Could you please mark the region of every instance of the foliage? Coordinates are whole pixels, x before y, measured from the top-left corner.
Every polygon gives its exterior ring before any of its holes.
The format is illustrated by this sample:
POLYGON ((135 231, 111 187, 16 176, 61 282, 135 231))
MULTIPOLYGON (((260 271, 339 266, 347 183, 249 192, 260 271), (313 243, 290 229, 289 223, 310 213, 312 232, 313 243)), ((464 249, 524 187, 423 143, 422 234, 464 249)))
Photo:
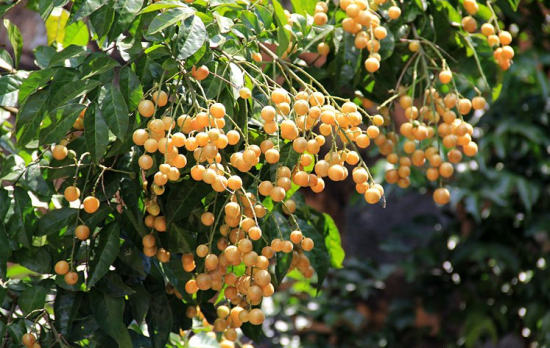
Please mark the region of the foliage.
MULTIPOLYGON (((478 151, 471 139, 472 129, 462 116, 470 113, 471 105, 480 110, 501 91, 499 76, 510 65, 505 42, 494 53, 484 37, 454 25, 467 12, 455 1, 409 1, 401 9, 385 1, 361 2, 366 24, 360 25, 351 18, 352 9, 308 1, 293 1, 295 14, 284 10, 278 1, 103 1, 28 1, 27 7, 38 12, 45 22, 49 44, 34 50, 37 71, 17 71, 23 43, 18 29, 5 20, 14 57, 0 50, 0 66, 8 72, 0 76, 0 96, 3 151, 0 174, 0 275, 8 281, 0 283, 0 301, 5 318, 0 321, 1 345, 14 346, 35 336, 45 346, 195 347, 218 346, 217 340, 200 331, 224 331, 223 347, 233 346, 239 326, 248 338, 259 340, 263 315, 259 307, 263 297, 269 297, 291 269, 315 280, 318 291, 330 267, 341 267, 344 255, 333 219, 305 206, 297 192, 301 185, 320 193, 326 180, 343 181, 348 175, 348 164, 358 190, 371 205, 383 200, 384 189, 376 183, 357 147, 367 148, 372 138, 384 156, 401 155, 399 185, 404 188, 410 184, 410 158, 400 150, 407 143, 424 148, 438 149, 445 160, 449 156, 453 130, 436 133, 440 116, 458 106, 457 128, 463 126, 466 142, 459 144, 469 157, 478 151), (397 110, 397 97, 406 110, 422 106, 407 122, 393 121, 389 114, 397 110), (382 103, 379 116, 367 112, 368 98, 382 103), (395 131, 400 124, 409 124, 412 133, 399 135, 395 131), (444 94, 456 100, 452 106, 442 106, 444 94), (324 159, 319 153, 324 141, 331 150, 324 159)), ((498 21, 490 3, 468 11, 482 21, 498 21)), ((440 186, 434 199, 443 204, 449 200, 448 190, 440 186)), ((0 6, 1 15, 14 7, 15 1, 0 6)), ((500 7, 518 6, 516 1, 498 1, 500 7)), ((537 197, 528 190, 523 202, 531 203, 537 197)))

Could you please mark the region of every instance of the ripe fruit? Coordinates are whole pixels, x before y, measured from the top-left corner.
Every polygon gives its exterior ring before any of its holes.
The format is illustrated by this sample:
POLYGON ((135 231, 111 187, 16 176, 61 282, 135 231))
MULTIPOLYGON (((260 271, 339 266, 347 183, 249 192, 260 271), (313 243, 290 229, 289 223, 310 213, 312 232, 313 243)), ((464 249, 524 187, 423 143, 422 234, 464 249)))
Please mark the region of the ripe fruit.
POLYGON ((68 186, 64 191, 64 195, 68 202, 73 202, 80 198, 80 191, 78 187, 74 186, 68 186))
POLYGON ((67 261, 62 260, 58 262, 57 262, 55 266, 55 273, 59 275, 64 275, 68 273, 70 268, 70 267, 67 261))
POLYGON ((97 211, 99 207, 100 203, 98 199, 97 198, 92 196, 89 196, 85 198, 83 202, 83 207, 86 212, 90 214, 91 214, 97 211))
POLYGON ((154 103, 148 100, 142 100, 138 105, 138 112, 144 117, 150 117, 154 114, 155 108, 154 103))
POLYGON ((68 154, 68 150, 66 146, 60 144, 53 146, 52 153, 53 157, 57 160, 62 160, 66 158, 68 154))
POLYGON ((439 79, 441 83, 446 84, 450 83, 452 79, 452 72, 448 70, 443 70, 445 71, 441 71, 439 75, 439 79))
POLYGON ((65 282, 69 285, 73 285, 77 283, 78 281, 78 273, 72 271, 67 273, 66 273, 64 277, 65 282))
POLYGON ((434 201, 438 204, 443 205, 447 204, 450 200, 450 195, 449 191, 445 188, 439 188, 434 191, 433 196, 434 201))
POLYGON ((160 107, 162 107, 166 105, 168 100, 168 96, 166 92, 162 91, 158 91, 154 93, 153 92, 152 98, 153 102, 159 106, 160 107))
POLYGON ((317 49, 318 53, 322 56, 327 56, 330 52, 330 46, 327 44, 323 42, 322 42, 318 44, 317 49))
POLYGON ((75 230, 75 235, 78 239, 83 241, 88 239, 90 234, 90 230, 88 226, 84 225, 78 225, 75 230))
POLYGON ((196 80, 201 81, 207 78, 209 74, 209 68, 203 65, 204 66, 198 67, 200 68, 193 67, 191 71, 191 74, 196 80))
POLYGON ((27 347, 31 347, 35 344, 36 340, 36 337, 33 335, 35 334, 27 333, 22 336, 22 343, 27 347))
POLYGON ((398 19, 401 15, 401 10, 400 8, 396 6, 393 6, 389 8, 388 12, 388 16, 393 20, 398 19))
POLYGON ((377 71, 380 67, 380 63, 378 60, 378 59, 371 57, 372 58, 368 58, 365 62, 365 67, 368 72, 373 73, 377 71))
POLYGON ((243 99, 249 99, 251 96, 251 92, 249 88, 244 87, 239 90, 239 96, 243 99))

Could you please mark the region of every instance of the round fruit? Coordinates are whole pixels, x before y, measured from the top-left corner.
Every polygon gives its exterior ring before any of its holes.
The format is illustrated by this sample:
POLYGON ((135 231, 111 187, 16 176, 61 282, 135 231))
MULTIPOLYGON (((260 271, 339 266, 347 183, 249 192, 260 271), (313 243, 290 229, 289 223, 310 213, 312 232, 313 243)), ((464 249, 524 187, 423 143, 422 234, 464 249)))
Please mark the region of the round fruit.
POLYGON ((90 235, 90 229, 88 226, 84 225, 80 225, 76 227, 75 231, 75 235, 78 239, 83 241, 88 239, 90 235))
POLYGON ((62 160, 66 158, 68 154, 68 150, 66 146, 60 144, 53 146, 52 153, 53 157, 57 160, 62 160))
POLYGON ((35 344, 36 340, 36 337, 33 335, 35 334, 27 333, 22 336, 22 343, 27 347, 31 347, 35 344))
POLYGON ((154 103, 158 105, 160 107, 162 107, 166 105, 168 100, 168 96, 166 92, 162 91, 158 91, 154 93, 153 92, 152 98, 154 103))
POLYGON ((154 103, 148 100, 142 100, 138 105, 138 110, 140 114, 144 117, 150 117, 154 114, 155 108, 154 103))
POLYGON ((380 66, 380 62, 375 58, 371 57, 372 58, 368 58, 365 62, 365 67, 368 72, 373 73, 379 70, 380 66))
POLYGON ((79 277, 77 272, 72 271, 67 273, 66 273, 64 277, 65 282, 69 285, 73 285, 77 283, 79 277))
POLYGON ((55 266, 55 273, 59 275, 64 275, 68 273, 70 268, 70 267, 67 261, 62 260, 58 262, 57 262, 55 266))
POLYGON ((99 200, 95 197, 91 196, 89 196, 85 198, 83 202, 83 207, 86 212, 91 214, 94 213, 98 210, 100 204, 99 200))
POLYGON ((443 205, 447 204, 450 200, 450 192, 445 188, 439 188, 434 191, 433 196, 434 201, 438 204, 443 205))
POLYGON ((64 192, 64 195, 67 200, 67 201, 72 202, 76 201, 80 196, 80 191, 78 187, 74 186, 70 186, 66 188, 64 192))

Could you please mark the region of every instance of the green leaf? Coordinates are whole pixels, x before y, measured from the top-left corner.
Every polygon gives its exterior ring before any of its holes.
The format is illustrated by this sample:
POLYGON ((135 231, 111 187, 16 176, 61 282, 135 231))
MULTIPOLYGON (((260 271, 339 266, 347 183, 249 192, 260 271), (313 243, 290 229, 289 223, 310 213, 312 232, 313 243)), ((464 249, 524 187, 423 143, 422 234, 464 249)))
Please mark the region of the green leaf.
POLYGON ((63 46, 66 47, 71 46, 69 45, 85 46, 88 44, 90 35, 88 29, 87 25, 82 21, 78 21, 73 23, 66 27, 64 40, 63 41, 63 46))
POLYGON ((517 11, 519 5, 521 1, 522 0, 508 0, 508 2, 514 11, 517 11))
POLYGON ((157 11, 163 9, 174 8, 185 7, 185 5, 181 3, 172 1, 159 1, 149 5, 138 12, 138 14, 142 14, 157 11))
POLYGON ((83 296, 83 292, 71 291, 60 288, 57 288, 57 292, 54 304, 55 325, 60 334, 67 336, 70 334, 74 321, 78 313, 83 296))
POLYGON ((88 107, 84 119, 84 134, 88 148, 95 163, 99 163, 109 143, 108 126, 102 115, 100 108, 96 103, 94 103, 88 107))
POLYGON ((78 9, 73 18, 73 20, 78 20, 89 16, 100 8, 105 4, 105 0, 87 0, 83 2, 83 3, 78 9))
POLYGON ((106 274, 118 255, 120 247, 120 228, 118 223, 110 223, 101 230, 98 235, 98 241, 97 246, 94 247, 92 251, 92 259, 90 263, 90 275, 88 279, 87 288, 89 289, 106 274))
POLYGON ((324 226, 325 243, 326 247, 330 255, 331 266, 337 268, 342 268, 345 255, 344 251, 341 244, 341 240, 339 231, 334 221, 330 215, 324 213, 322 214, 323 218, 324 226))
POLYGON ((70 13, 66 10, 59 7, 55 8, 45 22, 47 34, 47 41, 50 46, 54 41, 60 44, 64 42, 65 34, 65 29, 70 13))
POLYGON ((145 288, 141 282, 133 286, 134 294, 130 295, 128 300, 130 304, 132 313, 133 319, 140 323, 144 320, 147 313, 149 309, 150 296, 148 292, 145 288))
POLYGON ((179 227, 175 224, 171 224, 168 228, 169 245, 170 245, 169 249, 171 252, 186 253, 190 253, 194 251, 196 247, 196 241, 192 236, 191 232, 179 227))
POLYGON ((82 74, 83 74, 82 78, 86 78, 97 75, 101 74, 116 67, 120 65, 117 61, 103 53, 93 53, 81 64, 82 74))
POLYGON ((284 28, 288 23, 288 21, 283 7, 278 0, 271 0, 275 11, 275 15, 277 23, 278 33, 278 38, 277 55, 281 58, 289 46, 290 42, 290 33, 284 28))
POLYGON ((36 222, 36 218, 31 198, 29 196, 26 190, 18 186, 14 190, 14 195, 13 214, 8 221, 7 228, 8 232, 12 239, 23 245, 26 249, 31 247, 31 240, 34 230, 36 222))
POLYGON ((130 67, 126 66, 121 69, 119 75, 119 81, 120 91, 127 105, 130 112, 135 110, 140 102, 143 98, 143 92, 141 84, 139 79, 130 67))
POLYGON ((48 63, 48 67, 53 67, 57 65, 61 66, 65 66, 65 60, 72 58, 77 57, 86 52, 86 48, 81 46, 75 45, 71 45, 58 52, 54 53, 50 58, 48 63))
POLYGON ((115 87, 112 83, 109 83, 101 89, 99 100, 102 116, 103 114, 110 130, 119 138, 124 138, 129 124, 129 119, 128 110, 122 94, 119 89, 115 87))
POLYGON ((6 50, 0 49, 0 68, 4 69, 8 71, 12 71, 13 69, 13 61, 10 55, 6 50))
POLYGON ((210 187, 205 184, 187 180, 179 183, 178 186, 171 189, 165 205, 166 209, 166 215, 167 225, 185 218, 190 215, 192 210, 198 206, 204 196, 210 192, 210 187))
POLYGON ((121 276, 117 273, 110 271, 96 283, 95 288, 96 289, 110 296, 115 297, 124 297, 132 295, 135 291, 130 287, 124 283, 121 276))
POLYGON ((23 314, 27 315, 34 310, 44 308, 45 301, 47 290, 43 285, 39 284, 35 284, 28 287, 23 291, 19 298, 18 304, 23 313, 23 314))
POLYGON ((28 97, 25 102, 20 108, 16 119, 17 139, 20 144, 26 144, 32 141, 36 136, 41 122, 45 114, 43 110, 49 95, 48 91, 42 90, 28 97))
MULTIPOLYGON (((52 261, 51 255, 48 252, 44 247, 38 248, 34 248, 27 249, 22 249, 13 254, 16 263, 18 263, 22 266, 34 272, 44 274, 51 273, 52 261)), ((11 267, 8 273, 8 279, 10 276, 11 267)))
POLYGON ((0 278, 6 279, 7 267, 7 263, 9 255, 9 238, 5 227, 0 215, 0 278))
POLYGON ((137 14, 141 8, 143 4, 143 0, 120 0, 115 3, 114 9, 117 17, 111 30, 110 37, 115 38, 128 29, 132 23, 137 14))
POLYGON ((92 290, 90 293, 90 299, 92 304, 91 308, 95 318, 100 327, 104 331, 116 341, 121 348, 132 347, 131 339, 126 326, 123 321, 123 318, 125 302, 125 298, 114 298, 96 290, 92 290))
POLYGON ((114 9, 114 5, 113 0, 110 0, 102 2, 106 3, 96 11, 92 13, 89 17, 90 22, 98 38, 101 39, 106 36, 110 29, 114 21, 115 14, 114 9))
POLYGON ((19 88, 18 102, 21 104, 30 95, 50 81, 52 77, 55 73, 55 69, 45 69, 31 72, 27 79, 23 80, 23 82, 19 88))
POLYGON ((329 254, 325 243, 325 237, 323 233, 303 219, 298 219, 298 223, 304 236, 310 238, 314 241, 315 245, 312 251, 306 253, 311 261, 311 265, 317 274, 318 280, 317 289, 320 289, 326 276, 327 276, 330 265, 330 261, 328 255, 329 254))
POLYGON ((64 207, 64 208, 52 210, 43 216, 39 221, 36 233, 34 234, 37 236, 43 236, 55 234, 59 234, 60 231, 70 225, 75 223, 78 212, 78 209, 68 208, 70 207, 64 207))
POLYGON ((315 0, 292 0, 292 5, 294 9, 294 12, 304 16, 306 16, 306 14, 313 15, 317 1, 315 0))
POLYGON ((86 93, 90 91, 103 83, 101 81, 89 80, 80 80, 67 83, 59 89, 52 99, 50 103, 50 107, 57 107, 65 104, 71 100, 81 96, 86 93))
POLYGON ((4 75, 0 77, 0 106, 4 106, 13 107, 17 106, 18 96, 18 91, 24 80, 18 76, 14 75, 4 75))
POLYGON ((184 20, 180 27, 176 43, 177 59, 186 59, 198 51, 202 46, 208 37, 203 21, 198 16, 192 15, 184 20))
POLYGON ((161 13, 154 18, 149 27, 147 31, 147 35, 152 35, 159 32, 164 29, 177 23, 192 15, 195 12, 191 9, 186 7, 178 7, 176 8, 172 8, 166 11, 161 13))
POLYGON ((172 311, 165 293, 163 292, 153 293, 150 300, 149 314, 147 323, 148 325, 149 333, 152 339, 154 347, 161 348, 165 347, 172 329, 173 321, 172 311))
POLYGON ((11 44, 14 51, 15 64, 16 69, 19 65, 23 47, 23 38, 18 28, 7 19, 4 19, 4 24, 7 30, 9 40, 11 44))
POLYGON ((67 104, 57 108, 48 114, 48 116, 53 123, 49 126, 41 131, 40 138, 42 144, 47 144, 57 142, 65 136, 71 128, 79 116, 79 115, 85 108, 85 106, 80 104, 67 104))

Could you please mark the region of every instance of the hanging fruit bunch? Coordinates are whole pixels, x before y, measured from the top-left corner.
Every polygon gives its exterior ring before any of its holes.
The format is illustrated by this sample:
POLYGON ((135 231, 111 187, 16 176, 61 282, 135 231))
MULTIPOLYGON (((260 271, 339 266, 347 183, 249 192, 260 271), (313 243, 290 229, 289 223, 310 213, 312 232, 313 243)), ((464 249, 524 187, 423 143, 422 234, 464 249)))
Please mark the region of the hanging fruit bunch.
MULTIPOLYGON (((494 79, 487 64, 509 68, 513 54, 510 34, 500 30, 495 11, 481 29, 489 47, 498 47, 490 58, 478 56, 470 34, 478 4, 464 0, 463 28, 451 22, 463 9, 443 8, 435 0, 422 4, 390 1, 344 0, 337 2, 296 2, 294 12, 284 9, 277 0, 252 2, 158 1, 98 4, 91 0, 40 10, 47 24, 60 13, 68 18, 63 36, 49 32, 50 45, 36 50, 37 72, 21 72, 28 78, 19 81, 16 129, 17 145, 29 154, 24 158, 14 154, 12 189, 4 195, 15 204, 7 223, 11 232, 10 259, 45 277, 35 280, 44 292, 55 294, 54 314, 38 305, 13 316, 32 331, 21 338, 26 346, 78 344, 92 337, 105 345, 131 346, 140 340, 156 346, 209 343, 227 347, 252 347, 244 335, 257 340, 266 317, 261 302, 275 293, 288 272, 314 282, 319 290, 330 266, 341 267, 344 255, 333 219, 307 206, 297 191, 323 192, 328 182, 353 181, 367 204, 389 204, 382 181, 407 188, 415 170, 423 170, 428 180, 438 183, 433 195, 436 204, 447 204, 451 195, 445 185, 452 180, 457 164, 478 152, 475 129, 467 116, 483 112, 494 79), (452 56, 425 23, 430 17, 456 38, 452 56), (388 171, 377 173, 368 164, 375 158, 386 158, 388 171), (467 60, 480 70, 461 73, 459 60, 467 60), (93 332, 82 332, 78 326, 93 320, 93 332), (91 52, 86 46, 91 38, 101 52, 91 52)), ((27 290, 15 290, 13 298, 23 295, 27 290)))

